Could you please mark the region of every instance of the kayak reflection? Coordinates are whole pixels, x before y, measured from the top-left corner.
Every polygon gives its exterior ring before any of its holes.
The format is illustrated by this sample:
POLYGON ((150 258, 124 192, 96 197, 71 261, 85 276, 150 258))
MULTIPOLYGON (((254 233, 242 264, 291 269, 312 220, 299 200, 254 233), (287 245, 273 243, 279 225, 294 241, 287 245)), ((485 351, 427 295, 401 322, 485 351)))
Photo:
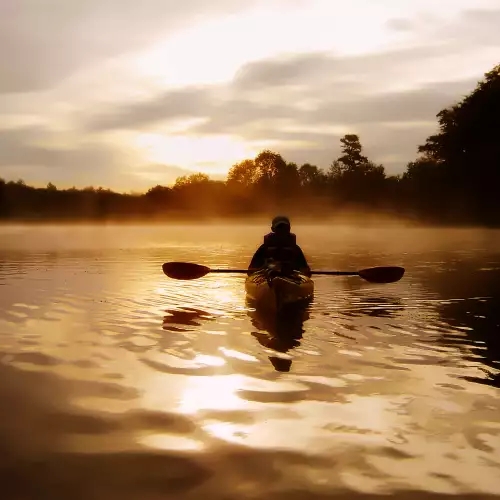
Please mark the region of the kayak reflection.
MULTIPOLYGON (((253 331, 252 334, 263 347, 276 351, 276 353, 285 354, 290 350, 299 346, 304 332, 304 322, 309 319, 309 304, 307 303, 290 305, 289 307, 283 308, 278 312, 270 312, 265 309, 256 308, 254 303, 250 300, 247 300, 247 304, 250 308, 247 313, 251 319, 252 325, 259 331, 253 331)), ((286 372, 290 371, 292 361, 289 356, 281 356, 277 354, 268 357, 275 370, 281 372, 286 372)))
POLYGON ((215 319, 212 315, 205 311, 195 308, 186 307, 179 309, 165 310, 166 315, 163 318, 163 324, 162 326, 164 330, 173 331, 184 331, 192 329, 187 327, 197 327, 202 325, 201 321, 210 321, 215 319))

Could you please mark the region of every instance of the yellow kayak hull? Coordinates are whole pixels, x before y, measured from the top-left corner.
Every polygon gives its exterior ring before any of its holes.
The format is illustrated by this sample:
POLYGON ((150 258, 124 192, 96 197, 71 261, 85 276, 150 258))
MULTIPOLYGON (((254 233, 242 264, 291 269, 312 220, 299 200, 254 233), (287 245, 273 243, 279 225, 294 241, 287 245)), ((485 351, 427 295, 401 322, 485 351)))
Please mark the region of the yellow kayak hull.
POLYGON ((314 283, 312 279, 298 272, 295 272, 288 276, 273 276, 265 271, 259 271, 247 277, 245 284, 245 289, 249 300, 254 302, 260 306, 265 306, 266 308, 279 310, 277 309, 299 303, 304 303, 313 299, 314 291, 314 283))

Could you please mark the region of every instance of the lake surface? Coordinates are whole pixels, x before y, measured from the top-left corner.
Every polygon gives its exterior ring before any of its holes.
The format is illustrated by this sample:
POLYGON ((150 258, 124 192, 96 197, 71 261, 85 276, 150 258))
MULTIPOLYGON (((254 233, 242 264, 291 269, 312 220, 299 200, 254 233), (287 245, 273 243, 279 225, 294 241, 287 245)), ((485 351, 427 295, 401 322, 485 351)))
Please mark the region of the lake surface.
POLYGON ((213 275, 191 282, 172 281, 161 273, 162 262, 183 259, 215 267, 246 267, 267 226, 187 226, 5 226, 0 228, 0 495, 4 499, 158 500, 163 499, 292 499, 361 498, 390 493, 402 498, 433 498, 445 494, 500 495, 500 231, 326 226, 293 227, 313 269, 353 270, 380 265, 403 265, 407 275, 398 283, 374 286, 354 277, 317 277, 315 299, 309 308, 278 322, 255 311, 246 302, 242 275, 213 275))

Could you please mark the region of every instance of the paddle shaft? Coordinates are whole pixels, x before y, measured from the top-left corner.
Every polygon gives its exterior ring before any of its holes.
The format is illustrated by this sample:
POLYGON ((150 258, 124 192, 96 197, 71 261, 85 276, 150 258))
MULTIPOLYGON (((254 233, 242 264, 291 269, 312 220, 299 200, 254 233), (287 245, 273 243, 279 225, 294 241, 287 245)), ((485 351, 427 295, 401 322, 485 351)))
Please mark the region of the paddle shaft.
POLYGON ((210 269, 209 273, 219 273, 244 274, 248 273, 248 270, 240 269, 210 269))
POLYGON ((338 276, 342 275, 347 276, 357 276, 359 273, 356 271, 311 271, 312 276, 313 275, 331 275, 338 276))
MULTIPOLYGON (((311 275, 332 275, 357 276, 359 272, 355 271, 311 271, 311 275)), ((239 274, 246 274, 250 271, 242 269, 210 269, 209 273, 218 273, 239 274)))

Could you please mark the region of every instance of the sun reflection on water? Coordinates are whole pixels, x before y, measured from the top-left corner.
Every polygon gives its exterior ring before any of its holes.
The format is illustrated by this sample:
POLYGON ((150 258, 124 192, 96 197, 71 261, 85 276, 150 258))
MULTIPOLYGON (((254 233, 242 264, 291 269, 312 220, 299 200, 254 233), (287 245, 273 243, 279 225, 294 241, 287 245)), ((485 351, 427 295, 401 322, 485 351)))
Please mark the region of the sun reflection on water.
POLYGON ((186 437, 172 435, 170 434, 148 433, 137 437, 136 440, 139 443, 151 448, 167 450, 188 451, 201 451, 204 447, 203 443, 186 437))
POLYGON ((193 414, 201 410, 234 410, 243 409, 249 406, 247 402, 238 397, 236 393, 242 385, 243 377, 234 373, 233 375, 227 375, 204 377, 193 377, 188 380, 181 397, 180 403, 177 409, 180 412, 186 414, 193 414))

